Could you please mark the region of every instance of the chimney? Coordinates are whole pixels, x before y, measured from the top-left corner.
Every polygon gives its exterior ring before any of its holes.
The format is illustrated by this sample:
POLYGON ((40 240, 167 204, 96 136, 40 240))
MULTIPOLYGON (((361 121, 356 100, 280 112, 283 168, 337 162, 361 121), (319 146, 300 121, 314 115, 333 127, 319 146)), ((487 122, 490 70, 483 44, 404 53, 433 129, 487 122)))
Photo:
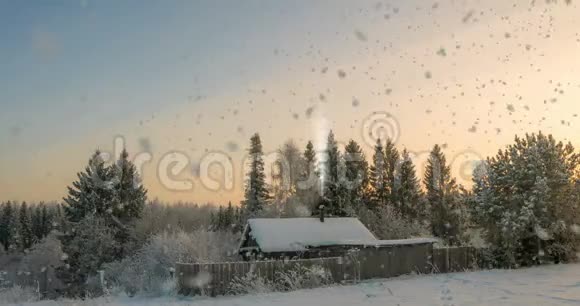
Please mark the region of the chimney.
POLYGON ((324 223, 325 219, 325 207, 322 203, 319 207, 319 211, 320 215, 319 214, 320 222, 324 223))

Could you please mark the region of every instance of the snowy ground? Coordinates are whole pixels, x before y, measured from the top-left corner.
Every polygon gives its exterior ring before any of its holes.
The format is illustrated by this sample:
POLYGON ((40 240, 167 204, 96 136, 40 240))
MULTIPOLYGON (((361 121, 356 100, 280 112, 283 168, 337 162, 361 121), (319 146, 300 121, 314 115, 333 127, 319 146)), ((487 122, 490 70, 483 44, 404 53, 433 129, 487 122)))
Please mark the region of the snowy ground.
POLYGON ((292 305, 309 306, 399 305, 421 306, 426 305, 495 305, 580 305, 580 264, 558 265, 510 271, 500 270, 449 274, 403 277, 395 279, 369 282, 353 286, 342 286, 285 293, 276 293, 251 296, 213 298, 174 298, 139 299, 121 298, 102 299, 80 302, 48 302, 29 304, 36 306, 61 305, 106 305, 135 306, 140 305, 155 306, 159 305, 176 306, 196 305, 203 306, 288 306, 292 305))

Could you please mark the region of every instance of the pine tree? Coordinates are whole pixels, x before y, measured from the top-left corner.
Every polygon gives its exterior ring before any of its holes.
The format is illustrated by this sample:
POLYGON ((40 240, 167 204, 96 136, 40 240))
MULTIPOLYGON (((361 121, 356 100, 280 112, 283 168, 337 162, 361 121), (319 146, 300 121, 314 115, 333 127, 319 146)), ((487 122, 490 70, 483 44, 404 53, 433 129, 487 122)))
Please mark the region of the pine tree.
POLYGON ((147 199, 147 191, 143 186, 135 166, 128 158, 128 152, 123 150, 118 161, 114 167, 112 167, 112 172, 116 182, 114 190, 115 194, 115 200, 116 204, 113 208, 113 215, 123 220, 128 221, 140 218, 147 199))
POLYGON ((368 184, 368 164, 361 148, 355 141, 350 140, 345 149, 345 153, 344 157, 345 163, 345 175, 348 192, 348 203, 355 212, 365 201, 364 197, 368 184))
POLYGON ((223 230, 226 225, 225 223, 226 223, 224 211, 223 206, 220 205, 217 214, 217 221, 216 228, 219 230, 223 230))
POLYGON ((383 147, 380 139, 378 139, 374 150, 373 161, 369 173, 369 180, 371 188, 371 207, 377 207, 386 205, 388 197, 388 191, 386 183, 386 168, 384 148, 383 147))
POLYGON ((543 252, 557 261, 575 260, 580 242, 580 238, 575 231, 575 226, 580 223, 580 193, 577 172, 580 168, 580 156, 571 144, 565 144, 558 142, 550 135, 538 134, 527 135, 523 138, 516 137, 515 142, 477 167, 474 173, 474 191, 475 201, 471 211, 475 222, 484 229, 485 236, 490 243, 500 265, 511 267, 536 264, 539 260, 538 254, 543 252))
POLYGON ((42 211, 44 204, 42 203, 32 208, 31 206, 32 212, 33 210, 32 217, 32 229, 35 239, 35 241, 40 241, 45 235, 45 230, 43 226, 42 213, 42 211))
POLYGON ((420 207, 421 191, 415 168, 407 150, 405 149, 402 154, 400 167, 395 179, 397 206, 403 217, 413 220, 417 220, 425 214, 424 207, 420 207))
POLYGON ((48 209, 46 205, 42 204, 41 207, 41 218, 42 238, 43 238, 49 235, 53 228, 53 220, 54 218, 52 214, 48 209))
POLYGON ((214 231, 218 230, 217 225, 217 221, 218 219, 215 212, 211 210, 210 215, 209 229, 210 231, 214 231))
POLYGON ((14 242, 14 237, 15 235, 14 228, 16 224, 16 219, 14 209, 12 203, 9 201, 2 206, 2 212, 0 220, 0 242, 6 251, 10 250, 13 246, 14 242))
POLYGON ((430 206, 431 218, 431 226, 433 235, 442 238, 447 243, 451 245, 456 245, 460 243, 460 236, 461 230, 460 217, 457 213, 457 195, 457 187, 455 179, 451 177, 451 172, 450 167, 446 164, 446 160, 445 156, 441 150, 440 146, 435 145, 430 154, 425 171, 424 183, 428 202, 430 206))
MULTIPOLYGON (((384 156, 385 156, 385 160, 384 164, 385 168, 385 177, 387 193, 387 202, 392 205, 398 202, 397 195, 395 178, 396 176, 396 172, 400 162, 400 157, 399 153, 391 139, 387 138, 384 156)), ((400 208, 395 206, 395 208, 400 214, 400 208)))
POLYGON ((301 180, 298 184, 298 196, 300 200, 312 213, 316 213, 321 200, 320 198, 321 194, 321 184, 319 174, 317 170, 317 164, 316 153, 313 145, 311 141, 309 141, 306 146, 303 156, 303 166, 301 180))
POLYGON ((22 251, 27 250, 31 247, 34 241, 34 235, 32 231, 32 224, 30 216, 30 212, 26 202, 23 202, 20 207, 19 216, 19 246, 22 251))
POLYGON ((68 221, 77 222, 86 217, 94 215, 107 218, 114 217, 116 223, 120 226, 123 221, 130 221, 140 217, 145 204, 147 191, 142 185, 134 164, 129 160, 127 151, 123 150, 117 163, 109 167, 106 166, 98 150, 92 157, 84 172, 78 173, 78 181, 72 183, 72 187, 68 187, 69 195, 64 199, 66 204, 64 208, 68 221))
POLYGON ((87 216, 96 215, 100 216, 109 215, 113 209, 115 200, 115 196, 113 191, 115 182, 113 180, 113 176, 110 168, 106 166, 101 156, 100 151, 96 151, 89 161, 88 165, 84 172, 78 173, 78 181, 73 182, 72 187, 68 187, 68 195, 64 200, 66 204, 64 208, 68 220, 76 223, 87 216))
MULTIPOLYGON (((84 172, 78 173, 78 180, 69 187, 69 195, 64 199, 66 204, 64 208, 66 219, 72 224, 65 224, 70 230, 60 238, 64 250, 71 247, 70 243, 77 243, 70 236, 75 236, 75 232, 85 231, 82 224, 94 224, 99 223, 95 229, 102 225, 109 228, 113 241, 108 242, 117 246, 111 249, 113 259, 119 260, 134 252, 138 246, 138 242, 132 221, 140 216, 146 200, 146 191, 141 185, 134 165, 129 161, 127 153, 124 149, 118 162, 111 166, 106 166, 99 151, 92 156, 84 172)), ((47 211, 43 218, 43 227, 46 234, 50 229, 50 218, 47 211)))
POLYGON ((326 159, 324 162, 324 175, 323 179, 324 197, 323 201, 327 212, 331 215, 338 216, 342 216, 346 215, 344 194, 343 193, 346 189, 342 184, 340 176, 341 158, 337 143, 334 136, 334 134, 331 130, 327 138, 326 159))
POLYGON ((306 148, 303 154, 306 166, 304 170, 306 175, 304 176, 309 177, 311 173, 315 173, 316 171, 316 153, 314 149, 314 147, 311 141, 308 141, 306 148))
POLYGON ((88 277, 96 274, 98 270, 102 268, 103 264, 112 262, 120 259, 116 256, 120 253, 119 249, 123 247, 117 243, 115 238, 116 230, 108 225, 109 222, 97 216, 91 216, 83 219, 76 224, 74 230, 68 231, 59 238, 62 243, 62 251, 68 256, 63 260, 66 265, 62 265, 56 268, 56 275, 66 286, 64 290, 67 295, 73 297, 84 297, 89 291, 90 285, 87 281, 88 277))
POLYGON ((233 230, 235 233, 243 231, 245 224, 243 224, 243 218, 242 211, 240 207, 236 207, 235 209, 234 216, 234 223, 233 230))
POLYGON ((228 205, 224 212, 225 218, 224 216, 225 224, 224 229, 231 231, 235 222, 235 212, 231 202, 231 200, 228 204, 228 205))
POLYGON ((250 165, 250 169, 247 175, 244 197, 243 206, 248 217, 253 217, 259 214, 265 207, 267 205, 270 198, 266 181, 264 166, 262 146, 259 135, 256 133, 251 138, 251 143, 249 151, 250 165))

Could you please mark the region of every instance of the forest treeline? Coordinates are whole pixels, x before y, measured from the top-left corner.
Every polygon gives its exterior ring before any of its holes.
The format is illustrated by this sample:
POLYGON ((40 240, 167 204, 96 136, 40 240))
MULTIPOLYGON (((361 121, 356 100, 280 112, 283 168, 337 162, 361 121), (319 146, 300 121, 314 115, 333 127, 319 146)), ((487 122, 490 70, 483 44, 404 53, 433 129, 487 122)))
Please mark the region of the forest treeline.
POLYGON ((237 242, 247 219, 264 217, 279 218, 316 216, 322 213, 329 217, 358 217, 379 239, 398 239, 425 236, 437 237, 442 245, 474 245, 488 249, 489 261, 500 267, 528 266, 546 261, 575 261, 580 241, 580 156, 571 144, 565 144, 541 133, 516 137, 513 143, 480 163, 474 171, 472 189, 462 187, 453 176, 442 147, 436 144, 430 152, 422 177, 418 177, 416 168, 407 150, 398 148, 390 139, 378 140, 370 157, 365 156, 361 146, 352 139, 341 149, 330 131, 324 152, 316 152, 310 141, 302 149, 291 140, 279 147, 279 160, 274 174, 265 172, 264 156, 260 135, 251 136, 243 201, 220 205, 182 203, 164 204, 157 200, 150 201, 128 153, 124 151, 113 164, 106 164, 98 151, 92 155, 86 167, 71 184, 62 203, 25 203, 7 202, 0 204, 0 252, 13 255, 21 254, 24 263, 29 255, 45 252, 45 258, 54 258, 55 276, 64 284, 61 293, 72 296, 85 296, 99 271, 105 271, 108 285, 120 286, 133 294, 159 289, 160 280, 170 276, 170 268, 174 262, 235 260, 237 242))

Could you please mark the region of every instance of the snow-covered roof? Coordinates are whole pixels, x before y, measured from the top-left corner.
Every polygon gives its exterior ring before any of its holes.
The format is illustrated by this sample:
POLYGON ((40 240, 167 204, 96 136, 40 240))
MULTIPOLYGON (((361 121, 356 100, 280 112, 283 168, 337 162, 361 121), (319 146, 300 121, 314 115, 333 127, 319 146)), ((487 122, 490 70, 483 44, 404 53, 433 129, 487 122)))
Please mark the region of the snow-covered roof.
POLYGON ((311 247, 339 245, 374 246, 403 245, 423 243, 431 243, 435 241, 427 238, 399 240, 377 240, 373 234, 356 218, 326 218, 323 223, 317 218, 278 218, 276 219, 249 219, 246 231, 249 231, 249 235, 255 239, 259 247, 262 252, 289 252, 304 251, 311 247))

